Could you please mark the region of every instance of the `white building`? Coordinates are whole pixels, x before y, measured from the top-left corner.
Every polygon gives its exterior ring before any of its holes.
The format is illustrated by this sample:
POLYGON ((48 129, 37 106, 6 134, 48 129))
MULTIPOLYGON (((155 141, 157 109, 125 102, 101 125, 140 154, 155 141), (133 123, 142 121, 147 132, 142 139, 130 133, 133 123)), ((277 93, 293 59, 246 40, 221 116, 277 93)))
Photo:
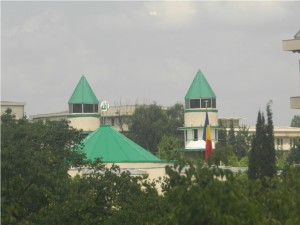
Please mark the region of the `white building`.
POLYGON ((218 131, 221 127, 218 126, 218 112, 216 104, 216 96, 211 87, 202 73, 199 69, 185 97, 184 122, 184 127, 177 128, 185 133, 184 134, 185 148, 180 150, 182 152, 189 158, 193 158, 197 156, 202 155, 205 150, 206 143, 202 137, 205 126, 206 114, 208 115, 209 120, 209 124, 211 127, 211 138, 213 150, 215 148, 215 144, 218 140, 218 131))
MULTIPOLYGON (((289 151, 294 144, 296 139, 300 139, 300 127, 280 126, 274 126, 273 132, 274 132, 275 143, 275 148, 276 150, 280 150, 289 151)), ((229 132, 230 128, 232 122, 235 132, 238 132, 240 124, 240 119, 242 118, 235 118, 229 117, 231 118, 226 118, 222 117, 224 118, 219 118, 219 121, 226 129, 229 132)), ((256 130, 256 126, 252 125, 247 127, 249 132, 250 136, 254 134, 256 130)))
POLYGON ((16 117, 16 119, 20 119, 24 117, 25 116, 25 112, 24 109, 25 103, 23 102, 18 102, 6 101, 2 101, 0 102, 1 110, 1 116, 9 107, 12 111, 12 115, 13 113, 16 117))
MULTIPOLYGON (((290 51, 294 53, 300 53, 300 30, 295 34, 294 39, 287 40, 283 40, 283 50, 286 51, 290 51)), ((290 108, 293 109, 300 109, 300 82, 299 84, 299 91, 298 96, 290 97, 290 108)), ((299 77, 300 75, 300 59, 299 61, 299 77)), ((299 78, 299 83, 300 81, 300 76, 299 78)))

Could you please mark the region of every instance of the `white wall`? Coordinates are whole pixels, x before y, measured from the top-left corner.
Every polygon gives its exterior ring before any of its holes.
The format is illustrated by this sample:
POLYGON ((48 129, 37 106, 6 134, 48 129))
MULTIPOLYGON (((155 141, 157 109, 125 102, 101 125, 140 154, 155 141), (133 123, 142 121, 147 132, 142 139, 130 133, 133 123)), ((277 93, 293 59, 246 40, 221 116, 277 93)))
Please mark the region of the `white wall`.
POLYGON ((82 129, 84 131, 93 131, 100 127, 100 118, 96 117, 72 117, 67 119, 70 121, 70 126, 71 126, 77 129, 82 129))

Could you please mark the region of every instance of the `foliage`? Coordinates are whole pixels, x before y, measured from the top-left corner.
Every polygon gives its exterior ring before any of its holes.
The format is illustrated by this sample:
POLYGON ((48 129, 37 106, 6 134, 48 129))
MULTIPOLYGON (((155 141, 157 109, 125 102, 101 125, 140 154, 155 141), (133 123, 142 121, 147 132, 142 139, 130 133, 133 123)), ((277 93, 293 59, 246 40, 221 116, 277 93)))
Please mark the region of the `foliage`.
POLYGON ((180 138, 180 140, 183 140, 182 135, 182 131, 177 130, 178 127, 182 127, 184 123, 184 108, 183 104, 179 103, 177 103, 175 104, 166 110, 167 118, 168 118, 167 135, 174 136, 180 138))
POLYGON ((182 157, 180 153, 178 152, 179 144, 181 140, 177 137, 164 135, 161 141, 158 145, 157 150, 158 148, 158 157, 160 157, 162 159, 173 160, 178 159, 182 157))
MULTIPOLYGON (((245 126, 240 126, 236 132, 233 126, 233 121, 231 124, 229 131, 223 130, 218 130, 218 141, 216 144, 214 157, 215 161, 214 160, 215 165, 220 165, 220 162, 222 162, 226 165, 235 166, 248 166, 248 153, 251 147, 251 136, 249 136, 249 129, 245 126), (230 154, 227 157, 226 154, 230 154)), ((219 126, 222 126, 221 122, 219 120, 219 126)))
MULTIPOLYGON (((225 127, 222 129, 218 130, 218 140, 217 144, 221 146, 225 146, 227 142, 227 133, 225 127)), ((223 127, 223 125, 220 119, 218 122, 218 125, 221 127, 223 127)))
POLYGON ((300 115, 295 115, 292 120, 291 123, 291 127, 300 127, 300 115))
POLYGON ((280 150, 276 151, 276 159, 277 165, 276 165, 278 170, 281 170, 285 168, 287 162, 286 159, 287 159, 286 154, 284 151, 278 151, 280 150))
POLYGON ((131 118, 131 121, 129 129, 130 131, 130 138, 137 143, 152 152, 156 152, 156 148, 162 137, 165 133, 165 126, 167 123, 167 114, 163 111, 161 107, 155 104, 150 104, 152 105, 138 107, 133 114, 131 118))
POLYGON ((81 176, 77 176, 70 180, 69 186, 69 190, 62 199, 56 199, 47 207, 43 208, 39 214, 32 218, 35 224, 47 224, 51 225, 62 224, 82 225, 105 224, 155 224, 162 218, 167 209, 167 205, 163 202, 163 197, 158 195, 154 182, 149 182, 140 176, 136 177, 132 176, 127 172, 120 172, 120 170, 116 165, 106 169, 102 163, 99 161, 93 164, 88 171, 81 176))
POLYGON ((1 153, 2 161, 1 168, 2 172, 1 181, 1 208, 2 224, 16 224, 21 225, 30 224, 34 225, 45 224, 70 224, 74 225, 107 224, 158 224, 169 210, 163 196, 159 195, 156 188, 157 182, 151 182, 140 176, 136 177, 132 176, 127 172, 121 172, 118 167, 106 168, 100 161, 92 162, 85 161, 84 156, 80 150, 72 147, 81 140, 81 133, 69 127, 67 121, 29 123, 27 119, 17 120, 16 120, 10 111, 1 116, 1 153), (82 167, 82 175, 72 178, 67 174, 71 166, 82 167))
POLYGON ((228 144, 227 144, 224 146, 223 146, 218 143, 217 143, 214 151, 213 152, 212 157, 210 157, 209 162, 210 165, 218 165, 223 164, 227 166, 237 166, 238 162, 238 160, 233 150, 233 149, 232 145, 228 144))
POLYGON ((251 147, 251 137, 249 134, 249 128, 248 128, 245 126, 241 126, 236 133, 235 138, 235 143, 233 147, 235 152, 238 159, 239 160, 244 157, 247 156, 249 151, 251 147))
POLYGON ((236 142, 235 132, 234 130, 233 121, 231 121, 230 126, 230 128, 228 132, 228 139, 227 143, 231 145, 231 146, 235 146, 236 142))
POLYGON ((295 144, 291 149, 287 157, 287 159, 286 159, 289 164, 300 164, 300 139, 298 139, 295 143, 295 144))
POLYGON ((172 136, 177 137, 181 137, 182 135, 177 129, 178 127, 183 126, 183 104, 176 104, 168 109, 169 110, 164 110, 159 106, 154 103, 154 104, 142 106, 137 108, 132 116, 129 128, 130 132, 129 137, 140 145, 154 153, 157 152, 157 146, 161 141, 164 135, 172 136))
POLYGON ((18 120, 11 114, 11 110, 7 110, 5 114, 1 116, 1 129, 2 133, 1 138, 1 171, 2 169, 1 185, 2 220, 3 224, 17 224, 23 221, 26 221, 28 216, 33 213, 38 213, 40 209, 49 204, 51 198, 57 197, 64 188, 65 181, 68 176, 68 170, 71 165, 79 165, 83 163, 83 155, 79 150, 69 151, 70 147, 79 142, 81 137, 79 132, 69 127, 67 121, 55 122, 47 121, 45 124, 41 122, 33 123, 29 123, 26 118, 18 120))
POLYGON ((264 114, 259 111, 258 116, 256 127, 256 132, 253 138, 252 146, 250 154, 249 163, 249 167, 248 174, 250 179, 262 178, 266 176, 271 178, 276 172, 276 159, 275 154, 274 137, 273 130, 272 113, 270 107, 270 103, 268 103, 266 108, 267 114, 267 123, 265 123, 265 119, 264 114))
POLYGON ((246 176, 236 175, 228 170, 222 170, 216 167, 207 167, 204 162, 199 161, 195 165, 191 162, 180 162, 173 167, 167 167, 166 171, 169 176, 168 184, 165 187, 165 195, 170 205, 171 211, 167 218, 167 224, 195 224, 199 225, 204 224, 217 224, 221 225, 226 224, 259 224, 263 225, 276 224, 299 224, 300 220, 300 215, 299 211, 300 205, 300 198, 299 194, 300 188, 300 168, 287 168, 282 175, 267 179, 264 183, 259 180, 248 180, 246 176), (266 190, 265 185, 266 183, 270 188, 266 190))

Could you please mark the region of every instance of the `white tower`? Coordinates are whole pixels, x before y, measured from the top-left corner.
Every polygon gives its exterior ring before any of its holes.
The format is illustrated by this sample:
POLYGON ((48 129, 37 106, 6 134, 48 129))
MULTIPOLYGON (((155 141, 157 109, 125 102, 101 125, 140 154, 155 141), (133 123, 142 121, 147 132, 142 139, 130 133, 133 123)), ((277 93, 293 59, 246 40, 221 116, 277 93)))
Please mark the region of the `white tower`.
POLYGON ((199 152, 205 152, 206 141, 202 139, 205 121, 207 112, 209 120, 209 124, 211 127, 211 136, 213 149, 218 139, 218 134, 217 130, 218 126, 218 111, 216 105, 216 96, 213 91, 203 74, 199 69, 185 97, 184 123, 184 127, 178 128, 179 130, 183 130, 184 132, 185 149, 182 150, 187 156, 194 157, 195 154, 199 152))
POLYGON ((100 125, 100 115, 98 112, 99 102, 93 91, 84 76, 82 76, 75 89, 68 103, 69 105, 69 113, 68 118, 70 122, 70 126, 71 126, 77 129, 81 129, 84 131, 88 132, 96 130, 100 125))

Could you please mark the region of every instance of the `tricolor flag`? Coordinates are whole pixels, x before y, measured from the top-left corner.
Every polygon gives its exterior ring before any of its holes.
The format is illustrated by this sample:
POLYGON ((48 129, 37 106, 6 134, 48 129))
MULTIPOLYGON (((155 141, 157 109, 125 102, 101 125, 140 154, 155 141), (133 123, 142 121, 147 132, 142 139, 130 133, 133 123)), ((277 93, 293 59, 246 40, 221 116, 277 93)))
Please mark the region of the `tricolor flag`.
POLYGON ((212 148, 211 135, 210 126, 209 124, 206 128, 206 145, 205 158, 206 162, 211 155, 212 153, 212 148))
POLYGON ((206 116, 204 126, 203 132, 203 136, 202 138, 205 142, 206 140, 206 128, 209 124, 208 112, 206 112, 206 116))
POLYGON ((203 136, 202 138, 205 142, 206 140, 206 148, 205 155, 205 159, 208 160, 208 159, 212 153, 212 149, 211 134, 210 127, 209 123, 208 112, 206 112, 205 125, 204 123, 203 136))

